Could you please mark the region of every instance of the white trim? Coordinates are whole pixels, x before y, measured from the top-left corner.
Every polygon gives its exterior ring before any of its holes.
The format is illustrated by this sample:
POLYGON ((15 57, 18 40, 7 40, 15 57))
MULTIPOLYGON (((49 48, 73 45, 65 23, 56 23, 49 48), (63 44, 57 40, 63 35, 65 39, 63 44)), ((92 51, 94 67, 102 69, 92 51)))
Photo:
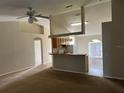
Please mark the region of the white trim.
POLYGON ((68 72, 72 73, 85 74, 87 73, 81 72, 73 71, 60 69, 52 68, 53 70, 58 71, 68 72))
POLYGON ((92 7, 97 5, 102 4, 109 2, 111 2, 111 0, 105 0, 107 1, 102 0, 104 1, 98 1, 100 2, 92 3, 84 6, 87 8, 88 7, 92 7))
POLYGON ((124 80, 124 78, 119 77, 115 77, 107 76, 102 76, 105 78, 115 79, 120 80, 124 80))
POLYGON ((35 66, 32 66, 24 68, 18 70, 12 71, 2 74, 0 74, 0 77, 3 76, 14 73, 26 70, 33 68, 35 66))
POLYGON ((52 61, 46 61, 42 63, 44 64, 42 65, 48 64, 52 64, 52 61))
POLYGON ((104 78, 104 76, 102 75, 94 75, 87 73, 86 74, 86 75, 91 76, 102 78, 104 78))
POLYGON ((53 68, 52 69, 56 71, 68 72, 73 73, 82 74, 95 77, 103 78, 107 78, 120 80, 124 80, 124 78, 115 77, 107 76, 101 76, 91 75, 87 73, 74 71, 65 70, 53 68))
POLYGON ((90 75, 90 74, 83 72, 72 71, 60 69, 57 69, 52 67, 53 70, 57 71, 68 72, 73 73, 82 74, 94 77, 105 78, 102 76, 90 75))

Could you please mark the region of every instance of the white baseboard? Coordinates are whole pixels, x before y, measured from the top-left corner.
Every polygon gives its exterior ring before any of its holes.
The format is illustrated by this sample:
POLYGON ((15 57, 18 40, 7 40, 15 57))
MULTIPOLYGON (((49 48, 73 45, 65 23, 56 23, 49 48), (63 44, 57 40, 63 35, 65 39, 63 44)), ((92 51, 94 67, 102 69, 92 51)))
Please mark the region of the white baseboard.
POLYGON ((0 74, 0 77, 3 76, 14 73, 26 70, 30 69, 34 66, 30 66, 30 67, 23 68, 18 70, 12 71, 2 74, 0 74))
POLYGON ((53 70, 58 71, 68 72, 73 73, 81 74, 90 76, 94 77, 98 77, 103 78, 103 76, 99 76, 91 75, 87 73, 83 72, 79 72, 66 70, 60 69, 52 68, 53 70))
POLYGON ((83 74, 96 77, 105 78, 115 79, 120 80, 124 80, 124 78, 117 77, 105 76, 101 76, 89 75, 88 73, 80 72, 72 71, 60 69, 52 68, 53 70, 58 71, 69 72, 74 73, 83 74))
POLYGON ((52 68, 53 70, 58 71, 68 72, 72 73, 85 74, 84 72, 80 72, 67 70, 60 69, 52 68))
POLYGON ((47 62, 43 62, 44 66, 46 64, 52 64, 52 62, 48 61, 47 62))
POLYGON ((124 78, 119 77, 115 77, 107 76, 102 76, 105 78, 113 79, 120 80, 124 80, 124 78))
MULTIPOLYGON (((24 68, 17 70, 13 71, 2 74, 0 74, 0 77, 3 76, 14 73, 26 70, 33 68, 35 66, 32 66, 24 68)), ((58 71, 68 72, 73 73, 83 74, 87 75, 89 74, 86 74, 88 73, 74 71, 66 70, 60 69, 52 68, 53 70, 58 71)), ((120 80, 124 80, 124 78, 118 77, 104 76, 102 77, 107 78, 120 80)), ((93 75, 89 75, 90 76, 91 76, 93 75)), ((46 62, 46 64, 47 64, 47 63, 46 62)), ((96 75, 96 77, 97 77, 97 76, 96 75)))

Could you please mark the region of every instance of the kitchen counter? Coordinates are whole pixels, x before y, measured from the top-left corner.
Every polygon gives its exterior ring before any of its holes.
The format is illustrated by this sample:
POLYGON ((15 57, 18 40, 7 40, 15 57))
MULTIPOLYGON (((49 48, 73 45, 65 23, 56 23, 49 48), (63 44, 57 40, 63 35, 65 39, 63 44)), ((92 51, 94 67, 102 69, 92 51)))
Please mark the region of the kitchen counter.
POLYGON ((70 72, 82 73, 86 73, 88 70, 88 61, 87 63, 88 60, 87 55, 83 54, 72 54, 70 53, 66 54, 62 54, 50 53, 51 56, 52 54, 53 64, 53 69, 58 70, 70 72))
POLYGON ((72 55, 76 56, 80 55, 85 56, 87 54, 79 54, 67 53, 62 54, 54 53, 50 53, 50 55, 72 55))

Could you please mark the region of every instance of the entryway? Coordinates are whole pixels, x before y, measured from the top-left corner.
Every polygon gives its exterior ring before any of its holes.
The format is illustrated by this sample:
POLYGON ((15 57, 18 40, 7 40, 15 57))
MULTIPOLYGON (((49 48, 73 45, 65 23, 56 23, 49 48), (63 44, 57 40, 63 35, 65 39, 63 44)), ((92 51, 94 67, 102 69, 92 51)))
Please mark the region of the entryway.
POLYGON ((35 39, 34 42, 34 46, 35 60, 35 66, 37 66, 43 64, 42 59, 43 59, 42 56, 42 40, 40 39, 35 39))
POLYGON ((89 42, 89 46, 88 44, 89 48, 89 73, 87 74, 92 75, 99 76, 103 76, 103 63, 102 50, 102 42, 97 40, 96 41, 94 40, 93 42, 89 42))

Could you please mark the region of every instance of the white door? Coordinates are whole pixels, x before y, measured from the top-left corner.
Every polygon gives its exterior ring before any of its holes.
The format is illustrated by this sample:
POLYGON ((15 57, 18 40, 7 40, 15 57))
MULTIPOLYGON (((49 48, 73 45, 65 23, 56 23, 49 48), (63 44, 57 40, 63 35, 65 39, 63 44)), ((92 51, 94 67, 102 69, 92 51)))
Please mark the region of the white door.
POLYGON ((42 64, 42 53, 41 44, 41 40, 34 40, 34 45, 35 57, 35 66, 37 66, 41 64, 42 64))
POLYGON ((89 73, 90 75, 101 76, 103 75, 103 62, 102 59, 103 61, 102 56, 102 43, 100 42, 90 42, 89 45, 89 73))

